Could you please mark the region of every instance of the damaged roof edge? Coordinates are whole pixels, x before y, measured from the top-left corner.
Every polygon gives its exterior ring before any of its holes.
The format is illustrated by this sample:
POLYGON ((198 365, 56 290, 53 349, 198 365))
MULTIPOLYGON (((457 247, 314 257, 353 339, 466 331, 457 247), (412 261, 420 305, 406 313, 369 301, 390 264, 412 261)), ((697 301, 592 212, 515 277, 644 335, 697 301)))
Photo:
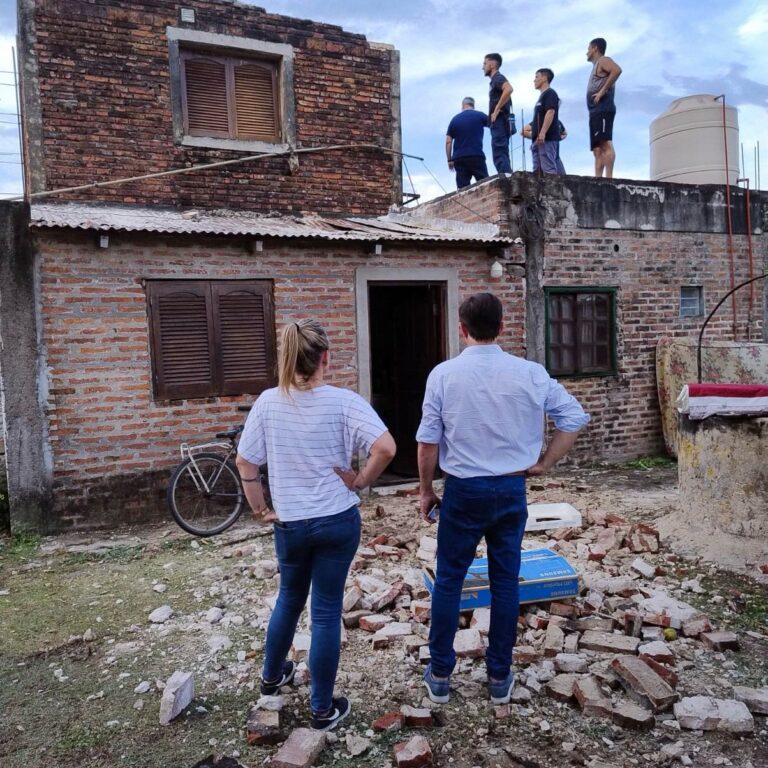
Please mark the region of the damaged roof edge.
POLYGON ((312 215, 304 217, 264 215, 245 211, 221 210, 186 210, 73 203, 32 203, 30 226, 37 228, 58 228, 97 231, 149 232, 167 234, 196 234, 370 242, 384 241, 469 243, 483 245, 504 245, 512 243, 511 238, 499 236, 499 227, 491 224, 471 224, 443 219, 417 220, 405 214, 392 213, 378 217, 341 216, 327 217, 312 215))

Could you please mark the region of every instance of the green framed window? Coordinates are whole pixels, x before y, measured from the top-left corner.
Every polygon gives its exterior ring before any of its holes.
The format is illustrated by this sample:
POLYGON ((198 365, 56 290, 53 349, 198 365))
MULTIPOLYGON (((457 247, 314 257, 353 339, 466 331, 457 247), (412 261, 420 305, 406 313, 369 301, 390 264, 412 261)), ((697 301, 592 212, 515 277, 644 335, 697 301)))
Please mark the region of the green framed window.
POLYGON ((549 287, 545 289, 546 313, 546 368, 553 375, 588 376, 616 374, 616 288, 584 287, 575 288, 549 287))

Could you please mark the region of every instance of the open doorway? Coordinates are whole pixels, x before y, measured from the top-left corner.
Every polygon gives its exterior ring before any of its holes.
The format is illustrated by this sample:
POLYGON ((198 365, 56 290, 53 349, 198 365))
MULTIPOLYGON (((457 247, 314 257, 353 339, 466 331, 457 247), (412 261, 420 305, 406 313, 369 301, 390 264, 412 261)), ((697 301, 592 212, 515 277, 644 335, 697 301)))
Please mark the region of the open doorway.
POLYGON ((446 338, 446 282, 423 282, 368 282, 368 307, 369 315, 371 403, 390 430, 398 445, 397 455, 387 470, 385 480, 411 479, 418 476, 417 455, 415 436, 421 417, 421 409, 427 376, 434 366, 448 357, 446 338))

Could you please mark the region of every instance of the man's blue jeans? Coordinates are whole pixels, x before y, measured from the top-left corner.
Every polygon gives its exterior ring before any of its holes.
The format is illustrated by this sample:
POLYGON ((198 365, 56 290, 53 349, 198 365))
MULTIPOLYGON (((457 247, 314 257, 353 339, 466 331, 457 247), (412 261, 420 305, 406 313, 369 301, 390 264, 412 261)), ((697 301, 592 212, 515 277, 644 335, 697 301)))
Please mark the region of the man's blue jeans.
POLYGON ((495 477, 447 478, 441 506, 437 538, 437 569, 432 601, 432 620, 429 639, 432 671, 438 678, 450 675, 455 665, 454 638, 458 625, 461 591, 467 571, 475 556, 476 547, 484 535, 487 543, 491 601, 491 618, 486 663, 488 675, 497 680, 505 679, 510 670, 519 614, 519 578, 521 545, 527 517, 525 478, 517 474, 495 477))
POLYGON ((493 161, 497 173, 511 173, 511 165, 509 147, 510 132, 509 125, 509 120, 502 114, 490 125, 492 153, 493 161))
POLYGON ((311 681, 310 704, 313 712, 324 712, 330 708, 340 655, 342 603, 346 577, 360 541, 361 523, 358 507, 354 506, 344 512, 331 516, 276 523, 274 528, 276 553, 280 569, 280 586, 277 602, 267 629, 263 680, 275 680, 281 676, 283 664, 291 647, 299 617, 306 603, 311 585, 311 643, 309 665, 311 681))

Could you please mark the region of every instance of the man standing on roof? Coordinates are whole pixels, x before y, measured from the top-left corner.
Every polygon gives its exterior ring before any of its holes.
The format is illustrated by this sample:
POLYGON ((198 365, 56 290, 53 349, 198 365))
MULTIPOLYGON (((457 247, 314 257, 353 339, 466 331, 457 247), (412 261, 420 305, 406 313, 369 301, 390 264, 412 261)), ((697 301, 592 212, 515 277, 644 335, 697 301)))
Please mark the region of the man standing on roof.
POLYGON ((487 178, 488 174, 483 147, 483 138, 484 130, 488 123, 488 116, 481 111, 475 109, 475 102, 473 97, 465 97, 462 102, 462 111, 453 117, 448 126, 445 144, 446 153, 449 169, 455 170, 457 189, 461 189, 470 185, 473 177, 477 181, 487 178))
POLYGON ((543 68, 535 72, 533 83, 540 95, 534 109, 531 130, 533 171, 542 173, 559 174, 558 163, 560 133, 558 115, 560 101, 558 95, 550 85, 554 75, 551 69, 543 68))
POLYGON ((587 105, 589 112, 590 146, 595 158, 595 176, 612 178, 615 159, 615 152, 612 142, 613 125, 616 109, 614 99, 615 83, 623 71, 610 57, 605 56, 607 42, 602 38, 595 38, 589 44, 587 52, 587 60, 593 64, 587 88, 587 105))
POLYGON ((483 63, 483 74, 490 78, 489 105, 489 125, 491 133, 492 156, 497 173, 511 173, 511 165, 509 152, 510 126, 510 112, 512 87, 506 77, 499 72, 502 62, 502 56, 497 53, 490 53, 485 56, 483 63))
POLYGON ((440 505, 437 539, 437 567, 432 602, 432 618, 429 640, 431 662, 423 676, 431 701, 442 703, 449 701, 450 679, 456 660, 453 644, 458 623, 462 585, 481 537, 487 542, 491 603, 490 633, 486 659, 490 699, 495 704, 508 704, 514 684, 511 666, 519 609, 519 578, 521 542, 527 516, 525 477, 545 474, 574 446, 579 430, 590 420, 580 404, 539 364, 505 353, 496 341, 503 329, 501 301, 491 293, 478 293, 464 300, 459 309, 460 331, 467 345, 460 355, 437 366, 428 376, 422 410, 422 419, 417 432, 420 487, 420 514, 426 522, 435 522, 428 514, 434 505, 440 505), (446 478, 442 501, 434 494, 433 479, 438 462, 446 478), (554 430, 546 450, 542 453, 545 414, 554 421, 554 430))

